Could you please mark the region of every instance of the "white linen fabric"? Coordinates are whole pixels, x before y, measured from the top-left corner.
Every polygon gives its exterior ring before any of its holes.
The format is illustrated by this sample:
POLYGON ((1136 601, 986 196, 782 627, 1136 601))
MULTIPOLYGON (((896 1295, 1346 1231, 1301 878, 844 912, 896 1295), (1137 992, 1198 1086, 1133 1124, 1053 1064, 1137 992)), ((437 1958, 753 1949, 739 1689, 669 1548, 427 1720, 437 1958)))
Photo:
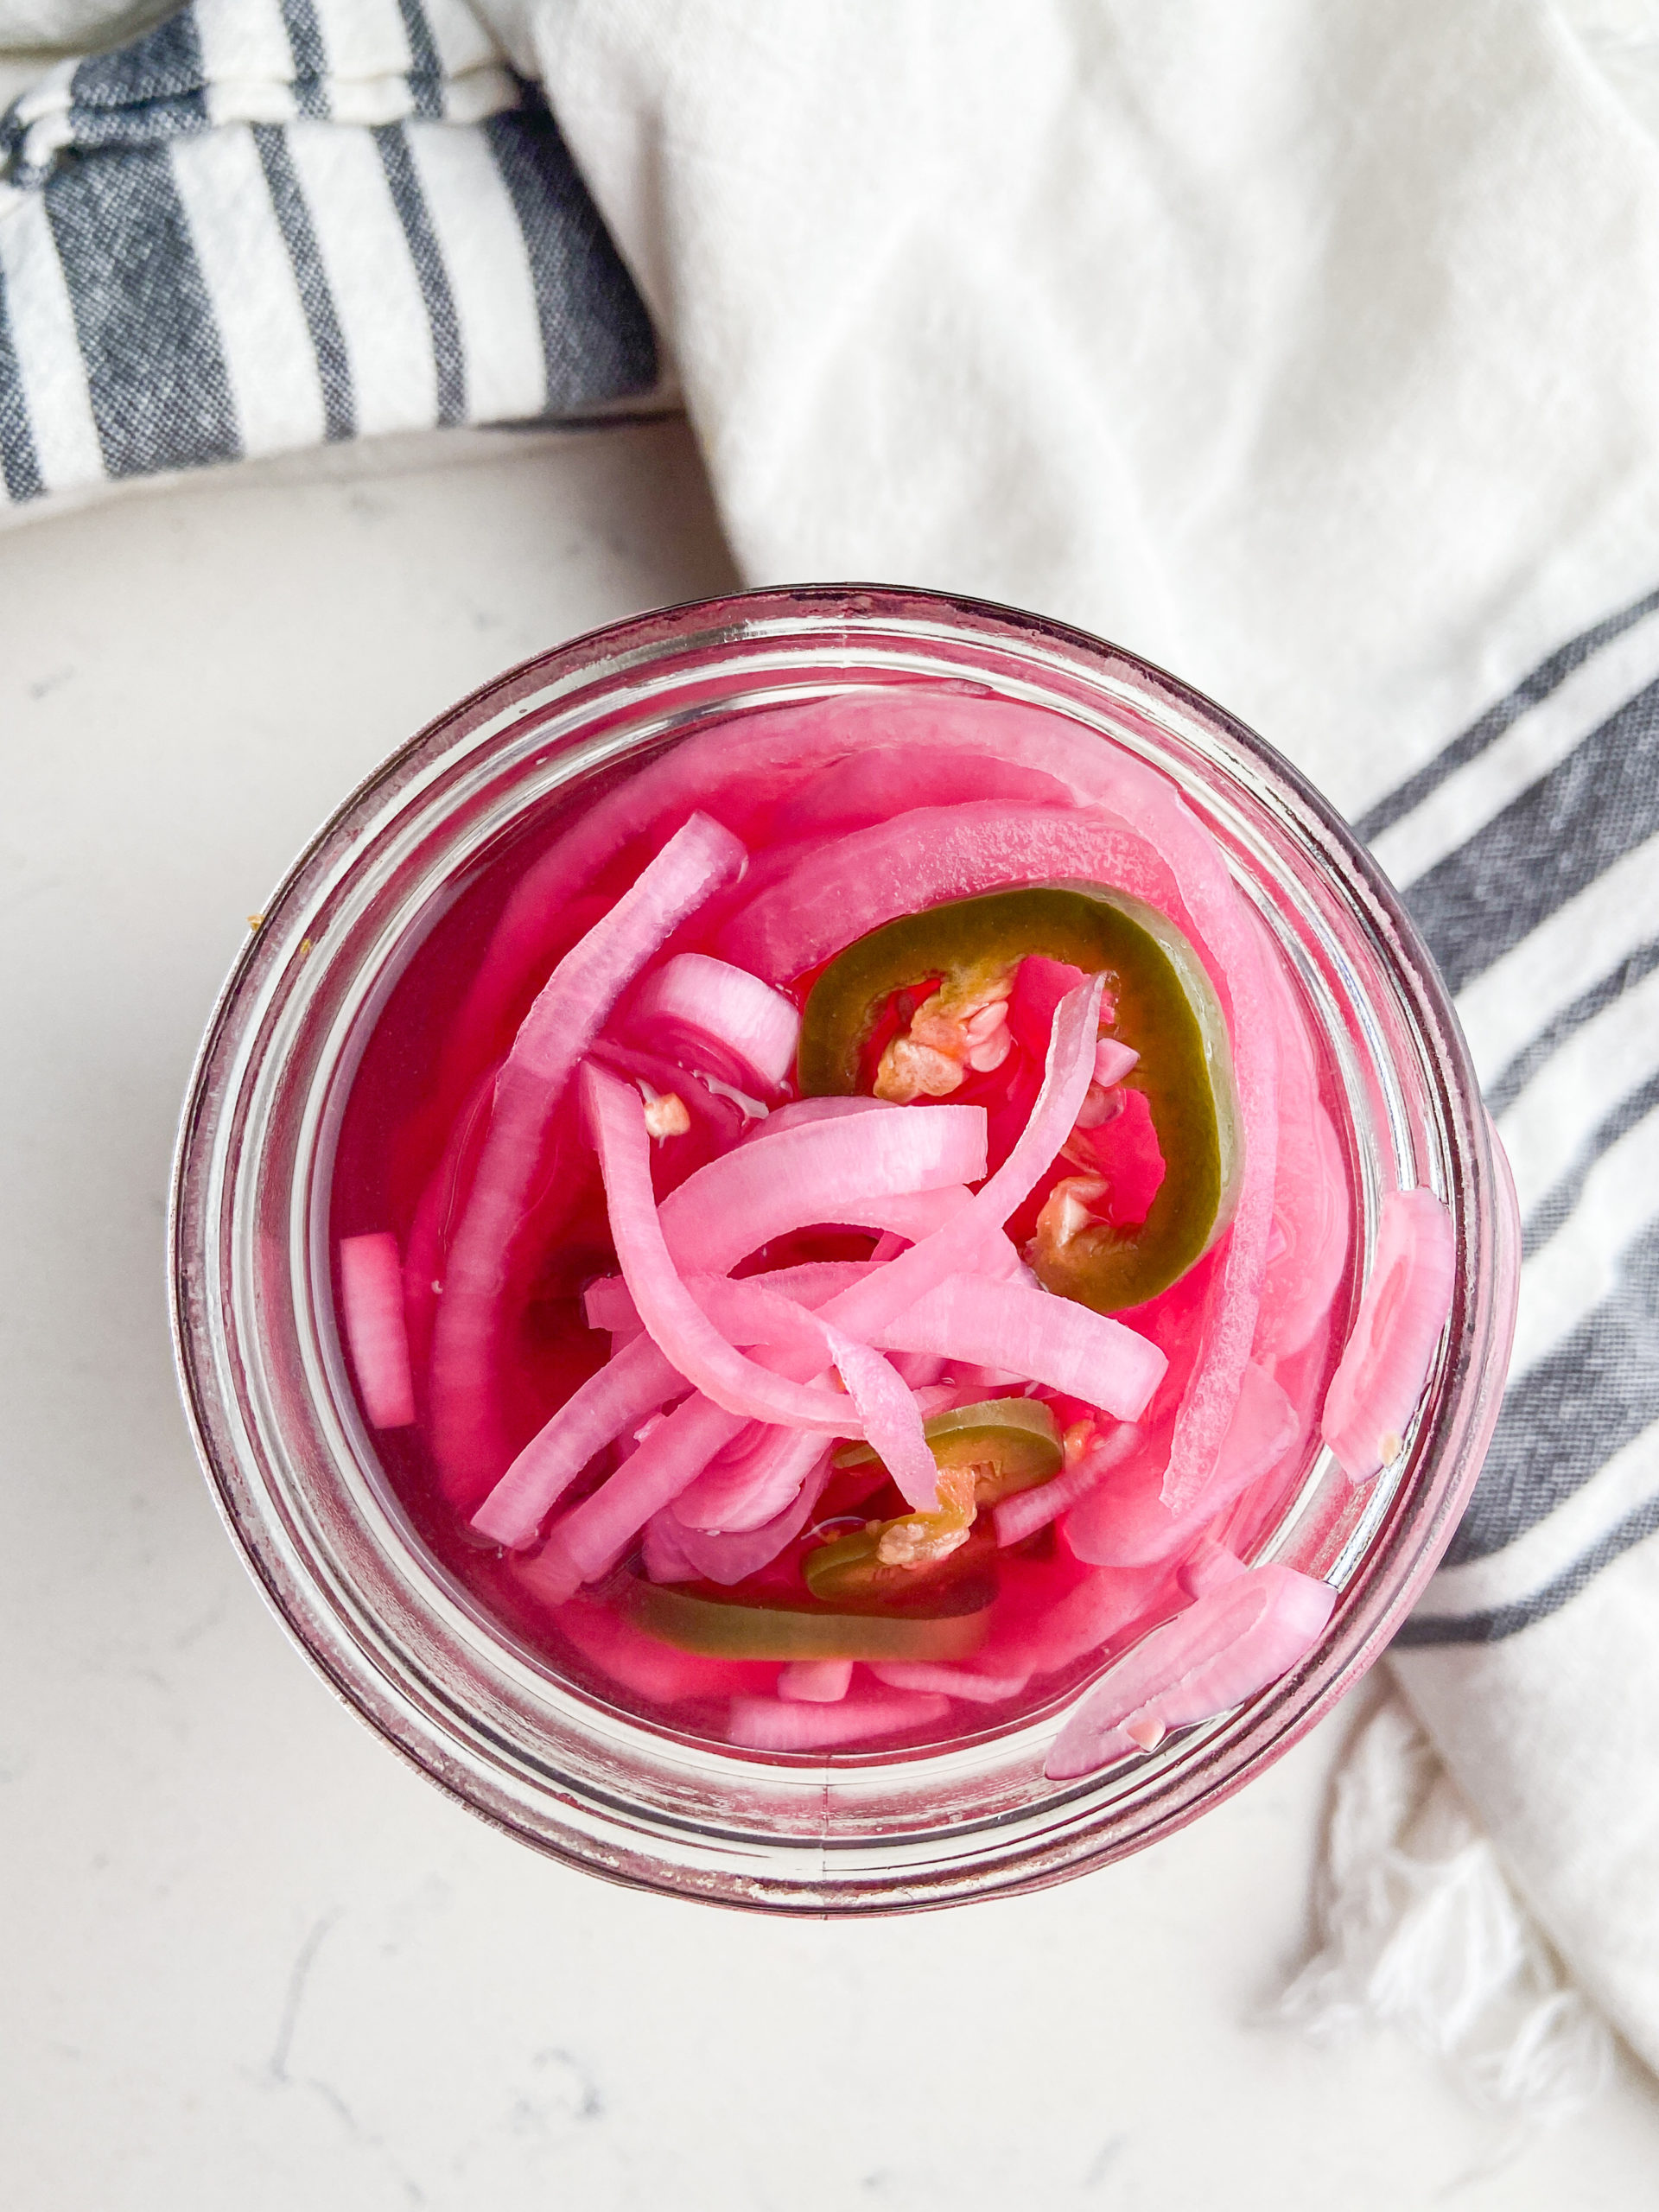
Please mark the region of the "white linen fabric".
MULTIPOLYGON (((874 577, 968 591, 1062 615, 1176 668, 1256 723, 1350 812, 1402 884, 1449 976, 1516 1169, 1528 1239, 1515 1378, 1489 1471, 1452 1558, 1408 1630, 1399 1675, 1459 1786, 1570 1966, 1649 2063, 1659 2063, 1659 162, 1654 145, 1551 11, 1534 0, 1278 0, 1242 11, 1225 0, 1030 0, 1018 10, 965 0, 780 10, 758 0, 502 0, 489 13, 520 67, 536 71, 675 361, 739 561, 750 581, 874 577)), ((1525 2014, 1529 2037, 1580 2027, 1548 1993, 1525 2014)))

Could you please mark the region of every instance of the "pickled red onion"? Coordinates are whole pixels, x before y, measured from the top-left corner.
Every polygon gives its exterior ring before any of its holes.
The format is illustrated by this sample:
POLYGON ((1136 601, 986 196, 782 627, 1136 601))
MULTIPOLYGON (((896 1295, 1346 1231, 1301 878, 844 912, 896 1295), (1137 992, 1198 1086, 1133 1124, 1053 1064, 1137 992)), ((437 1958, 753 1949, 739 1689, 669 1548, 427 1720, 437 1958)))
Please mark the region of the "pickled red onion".
POLYGON ((1162 1350, 1121 1324, 1070 1300, 1016 1282, 957 1275, 933 1287, 873 1332, 876 1343, 889 1350, 923 1352, 985 1364, 998 1363, 1048 1388, 1081 1399, 1122 1421, 1135 1421, 1144 1410, 1168 1365, 1162 1350))
POLYGON ((1124 1422, 1099 1440, 1076 1464, 1040 1484, 998 1502, 993 1515, 998 1545, 1005 1548, 1019 1543, 1070 1510, 1081 1499, 1097 1489, 1141 1441, 1141 1431, 1134 1425, 1124 1422))
POLYGON ((472 1527, 493 1541, 514 1548, 530 1544, 546 1514, 600 1449, 672 1398, 684 1395, 690 1386, 648 1337, 641 1335, 614 1356, 574 1393, 522 1450, 472 1517, 472 1527))
POLYGON ((747 1535, 771 1524, 798 1499, 807 1476, 823 1460, 829 1448, 820 1433, 759 1424, 751 1437, 741 1433, 677 1497, 670 1510, 682 1529, 706 1535, 747 1535))
POLYGON ((658 1529, 693 1574, 728 1587, 771 1563, 806 1525, 830 1478, 830 1451, 821 1452, 820 1464, 804 1481, 794 1500, 771 1521, 750 1530, 708 1532, 685 1526, 678 1513, 684 1497, 655 1516, 646 1532, 658 1529))
POLYGON ((1224 1713, 1281 1678, 1313 1647, 1331 1616, 1337 1595, 1331 1586, 1273 1564, 1215 1583, 1185 1609, 1154 1630, 1112 1666, 1072 1713, 1050 1751, 1044 1771, 1053 1781, 1084 1776, 1137 1749, 1147 1749, 1171 1730, 1224 1713))
POLYGON ((345 1332, 364 1405, 372 1424, 382 1430, 408 1426, 416 1419, 405 1313, 404 1273, 396 1236, 387 1231, 346 1236, 339 1243, 341 1305, 345 1332))
POLYGON ((942 1105, 915 1111, 892 1109, 881 1115, 817 1120, 766 1137, 763 1143, 739 1146, 697 1171, 663 1201, 661 1231, 679 1268, 721 1274, 765 1242, 804 1226, 852 1220, 862 1227, 887 1225, 846 1209, 879 1197, 901 1202, 893 1221, 929 1217, 930 1209, 911 1203, 938 1190, 976 1180, 986 1170, 986 1116, 978 1105, 942 1105))
POLYGON ((846 1096, 807 1096, 780 1105, 746 1130, 741 1141, 749 1144, 813 1122, 874 1113, 898 1114, 905 1109, 874 1097, 855 1095, 846 1096))
POLYGON ((582 1069, 581 1096, 599 1156, 608 1205, 610 1228, 626 1286, 652 1338, 677 1370, 697 1389, 727 1411, 745 1417, 842 1435, 855 1433, 849 1400, 842 1394, 799 1383, 743 1356, 716 1328, 690 1295, 669 1249, 654 1201, 651 1176, 650 1138, 638 1093, 589 1061, 582 1069))
POLYGON ((783 1666, 777 1684, 777 1696, 786 1700, 817 1704, 835 1704, 846 1698, 850 1685, 854 1662, 844 1660, 795 1661, 783 1666))
POLYGON ((751 899, 720 931, 722 956, 777 985, 791 982, 870 931, 911 912, 996 888, 1054 880, 1108 881, 1162 908, 1179 904, 1175 880, 1156 849, 1118 816, 1096 808, 1009 807, 993 802, 918 810, 816 848, 790 874, 751 899))
POLYGON ((800 1015, 793 1002, 746 970, 702 954, 688 952, 675 956, 648 978, 629 1008, 630 1025, 639 1029, 664 1024, 671 1034, 680 1029, 713 1039, 753 1072, 765 1089, 776 1089, 791 1066, 799 1033, 800 1015))
POLYGON ((996 1703, 1020 1694, 1030 1678, 1025 1674, 995 1675, 969 1667, 938 1662, 871 1662, 869 1670, 877 1680, 894 1688, 963 1699, 977 1703, 996 1703))
POLYGON ((1071 795, 1065 783, 1040 770, 985 756, 967 755, 939 746, 878 746, 849 755, 812 779, 774 811, 769 830, 772 839, 787 841, 836 832, 881 820, 923 803, 938 804, 977 800, 1064 804, 1071 795))
POLYGON ((741 1429, 743 1421, 700 1395, 693 1395, 648 1433, 634 1452, 595 1491, 556 1521, 544 1546, 521 1570, 524 1580, 549 1604, 563 1604, 583 1584, 606 1573, 646 1522, 682 1492, 704 1465, 741 1429))
POLYGON ((1422 1391, 1433 1352, 1450 1311, 1456 1268, 1452 1218, 1443 1204, 1427 1188, 1389 1192, 1382 1203, 1376 1252, 1354 1327, 1325 1398, 1321 1433, 1352 1480, 1365 1482, 1396 1455, 1422 1391))
POLYGON ((777 1751, 804 1751, 926 1727, 944 1719, 950 1709, 947 1698, 894 1692, 859 1698, 848 1697, 832 1706, 790 1703, 777 1699, 743 1695, 733 1698, 728 1739, 747 1748, 777 1751))
POLYGON ((531 1194, 546 1127, 571 1077, 618 997, 676 926, 718 887, 739 875, 747 856, 739 842, 716 823, 694 815, 640 874, 634 884, 559 963, 525 1017, 498 1078, 489 1130, 455 1236, 434 1333, 430 1372, 431 1441, 445 1495, 465 1510, 477 1503, 499 1472, 505 1455, 498 1429, 495 1398, 498 1306, 516 1233, 531 1194))
POLYGON ((1124 1567, 1149 1565, 1173 1559, 1285 1456, 1296 1440, 1300 1429, 1294 1404, 1264 1367, 1249 1363, 1228 1432, 1206 1484, 1192 1503, 1177 1512, 1164 1503, 1162 1471, 1154 1458, 1128 1471, 1079 1503, 1068 1520, 1065 1535, 1077 1557, 1098 1564, 1124 1567))

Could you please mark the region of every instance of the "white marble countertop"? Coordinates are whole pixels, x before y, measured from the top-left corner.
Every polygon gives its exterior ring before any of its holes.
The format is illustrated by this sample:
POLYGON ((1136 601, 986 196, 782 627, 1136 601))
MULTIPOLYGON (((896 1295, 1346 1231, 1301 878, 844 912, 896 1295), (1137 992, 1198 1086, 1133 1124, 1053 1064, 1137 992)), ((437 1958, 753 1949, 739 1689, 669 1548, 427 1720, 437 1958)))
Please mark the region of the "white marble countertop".
POLYGON ((831 2212, 1232 2207, 1403 2212, 1449 2201, 1476 2212, 1637 2212, 1659 2196, 1659 2094, 1629 2065, 1591 2116, 1531 2141, 1470 2107, 1426 2058, 1387 2037, 1319 2051, 1259 2020, 1307 1941, 1306 1896, 1325 1789, 1351 1707, 1230 1804, 1150 1854, 1034 1898, 867 1926, 760 1921, 620 1891, 543 1862, 461 1812, 389 1754, 324 1690, 266 1611, 217 1521, 189 1446, 169 1363, 161 1258, 174 1122, 200 1029, 243 931, 302 841, 363 772, 439 708, 529 652, 627 610, 721 587, 730 573, 685 431, 671 423, 578 436, 471 435, 439 466, 429 444, 308 458, 128 496, 0 535, 0 1406, 4 1408, 7 1859, 5 2202, 24 2212, 518 2210, 831 2212))

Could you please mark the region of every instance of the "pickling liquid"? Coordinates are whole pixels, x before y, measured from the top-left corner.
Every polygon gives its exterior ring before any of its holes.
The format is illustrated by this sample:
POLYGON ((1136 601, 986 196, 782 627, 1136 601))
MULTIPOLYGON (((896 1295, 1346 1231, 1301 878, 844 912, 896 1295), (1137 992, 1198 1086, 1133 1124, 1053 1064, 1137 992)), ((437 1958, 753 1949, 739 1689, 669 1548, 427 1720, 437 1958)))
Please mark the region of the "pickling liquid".
MULTIPOLYGON (((417 1414, 415 1425, 375 1433, 385 1478, 417 1542, 500 1630, 588 1696, 676 1732, 724 1743, 732 1696, 772 1694, 783 1662, 706 1656, 644 1634, 619 1594, 642 1573, 637 1553, 572 1601, 551 1605, 534 1588, 533 1558, 485 1542, 445 1495, 430 1444, 429 1359, 448 1258, 487 1126, 493 1077, 551 967, 633 881, 660 840, 626 847, 575 899, 544 910, 505 958, 500 932, 514 888, 570 818, 552 804, 480 864, 413 952, 367 1035, 340 1120, 331 1195, 332 1238, 391 1230, 404 1262, 404 1302, 417 1414), (476 980, 490 961, 510 981, 480 1012, 476 980)), ((1169 1289, 1117 1318, 1163 1348, 1170 1370, 1140 1428, 1148 1445, 1115 1470, 1069 1515, 1008 1547, 976 1535, 971 1571, 989 1599, 988 1630, 971 1663, 993 1694, 957 1700, 918 1726, 845 1747, 866 1757, 963 1738, 1019 1720, 1066 1694, 1188 1599, 1187 1548, 1154 1566, 1103 1566, 1077 1554, 1077 1529, 1109 1517, 1114 1490, 1142 1471, 1188 1375, 1227 1248, 1227 1233, 1169 1289)), ((1287 974, 1276 1000, 1281 1069, 1275 1217, 1254 1360, 1294 1409, 1294 1440, 1205 1529, 1195 1530, 1248 1561, 1296 1492, 1317 1452, 1319 1409, 1352 1311, 1349 1182, 1335 1084, 1287 974)), ((583 1289, 617 1269, 597 1160, 569 1110, 551 1128, 511 1258, 493 1361, 499 1471, 612 1352, 611 1336, 586 1324, 583 1289)), ((906 1510, 879 1465, 834 1472, 803 1532, 753 1582, 772 1602, 804 1602, 803 1559, 829 1533, 906 1510)), ((698 1087, 688 1072, 678 1087, 697 1103, 690 1129, 652 1146, 658 1199, 743 1135, 747 1108, 721 1088, 698 1087)), ((804 1262, 868 1260, 878 1247, 875 1235, 828 1223, 765 1245, 734 1270, 741 1276, 804 1262)), ((671 939, 671 950, 713 951, 722 925, 753 889, 753 881, 717 896, 671 939)), ((1007 1109, 1016 1084, 1035 1088, 1029 1065, 969 1074, 950 1103, 1007 1109)), ((765 871, 778 808, 721 811, 765 871)), ((632 1442, 625 1438, 601 1452, 563 1504, 594 1491, 632 1442)), ((660 1090, 675 1077, 619 1048, 610 1065, 660 1090)), ((1051 1174, 1007 1224, 1016 1246, 1031 1237, 1051 1174)), ((1089 1408, 1043 1391, 1062 1433, 1087 1417, 1089 1408)), ((798 1094, 793 1076, 765 1103, 774 1109, 798 1094)), ((787 987, 804 1005, 817 969, 787 987)))

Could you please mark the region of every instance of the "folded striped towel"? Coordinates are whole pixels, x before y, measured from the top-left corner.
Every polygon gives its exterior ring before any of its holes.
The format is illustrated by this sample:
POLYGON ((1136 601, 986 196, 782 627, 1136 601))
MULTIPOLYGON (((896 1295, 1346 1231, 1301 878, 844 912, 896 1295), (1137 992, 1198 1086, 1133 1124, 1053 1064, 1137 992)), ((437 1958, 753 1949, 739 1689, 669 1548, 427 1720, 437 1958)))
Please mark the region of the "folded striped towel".
POLYGON ((1333 1821, 1325 1946, 1292 1993, 1292 2009, 1322 2029, 1385 2016, 1465 2059, 1488 2090, 1564 2110, 1595 2075, 1602 2043, 1549 1943, 1649 2063, 1659 2065, 1659 159, 1543 0, 1286 0, 1243 18, 1230 1, 917 1, 780 12, 760 0, 495 0, 474 19, 454 0, 197 0, 144 42, 48 78, 6 122, 12 184, 0 199, 0 451, 10 498, 373 429, 543 415, 648 391, 657 373, 650 322, 529 79, 539 77, 679 371, 737 556, 752 582, 863 574, 977 592, 1069 617, 1181 669, 1271 734, 1349 811, 1404 889, 1449 977, 1518 1181, 1527 1239, 1514 1376, 1487 1470, 1452 1553, 1397 1646, 1396 1671, 1445 1767, 1402 1709, 1385 1707, 1355 1748, 1333 1821))
POLYGON ((461 0, 194 0, 143 38, 111 54, 61 64, 16 101, 0 127, 0 473, 7 502, 374 432, 577 416, 654 391, 659 378, 652 327, 538 92, 511 71, 494 40, 461 0))

